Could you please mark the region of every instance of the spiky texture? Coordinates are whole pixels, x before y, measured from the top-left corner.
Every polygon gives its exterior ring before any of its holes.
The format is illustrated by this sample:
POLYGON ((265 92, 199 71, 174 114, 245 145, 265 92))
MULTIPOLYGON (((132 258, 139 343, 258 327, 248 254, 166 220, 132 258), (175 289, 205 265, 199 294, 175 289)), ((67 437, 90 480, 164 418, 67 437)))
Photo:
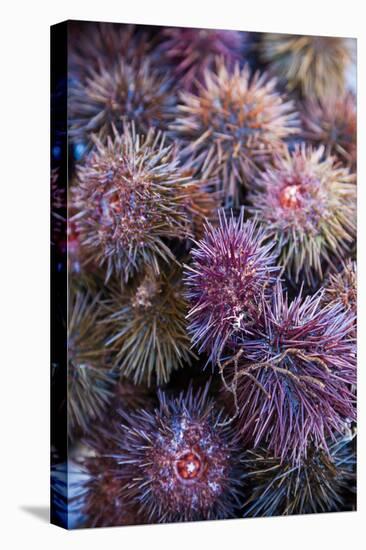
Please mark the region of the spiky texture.
POLYGON ((173 73, 178 81, 178 85, 189 91, 195 90, 198 83, 203 81, 206 69, 215 69, 215 59, 218 55, 223 58, 228 68, 232 68, 235 62, 239 60, 245 39, 244 37, 245 33, 234 31, 182 28, 167 28, 162 31, 164 39, 158 50, 172 67, 173 73))
POLYGON ((125 496, 125 488, 121 481, 113 476, 110 472, 113 459, 96 455, 87 457, 82 460, 82 466, 84 474, 83 478, 78 484, 80 494, 77 499, 78 506, 83 518, 82 523, 82 527, 92 528, 97 527, 119 526, 132 525, 141 523, 136 514, 136 507, 131 506, 125 496))
POLYGON ((175 134, 186 146, 185 151, 186 155, 194 155, 196 164, 201 167, 204 173, 218 174, 222 184, 227 203, 233 200, 238 203, 238 185, 246 185, 256 172, 257 165, 271 159, 275 151, 282 150, 283 140, 295 132, 294 126, 296 121, 292 102, 286 102, 275 90, 276 80, 269 80, 266 74, 260 75, 256 73, 251 77, 249 67, 245 66, 241 71, 237 64, 231 73, 222 61, 218 61, 217 72, 205 71, 205 83, 199 86, 196 94, 185 92, 181 93, 176 122, 170 126, 175 134))
POLYGON ((115 437, 117 450, 114 455, 115 467, 111 466, 113 476, 126 486, 128 498, 151 523, 162 522, 187 521, 233 517, 234 512, 240 504, 241 453, 236 434, 227 424, 223 411, 216 410, 213 401, 207 397, 208 386, 203 391, 193 392, 192 389, 176 398, 169 398, 163 393, 159 393, 160 406, 153 412, 143 410, 128 414, 122 413, 122 419, 116 425, 115 437))
POLYGON ((69 72, 73 78, 84 81, 91 76, 93 71, 98 71, 101 65, 107 68, 112 68, 122 60, 135 64, 140 63, 148 54, 152 46, 152 42, 147 37, 144 32, 139 31, 137 27, 133 25, 126 25, 110 23, 69 21, 69 72))
POLYGON ((357 123, 356 104, 355 97, 351 92, 333 101, 309 101, 305 102, 302 113, 303 136, 315 145, 325 144, 327 154, 334 154, 346 164, 355 168, 357 153, 357 123))
POLYGON ((182 185, 190 180, 182 175, 177 152, 173 146, 166 146, 163 135, 150 129, 146 137, 137 135, 133 126, 126 125, 122 135, 116 134, 113 140, 109 139, 104 144, 99 140, 95 141, 96 150, 89 155, 84 164, 78 167, 78 185, 74 188, 73 199, 77 214, 73 217, 82 242, 96 262, 106 266, 106 279, 114 272, 125 281, 142 266, 148 265, 159 273, 158 258, 167 262, 174 261, 173 253, 164 240, 171 238, 183 238, 190 235, 190 219, 182 204, 182 185))
POLYGON ((204 232, 205 222, 209 221, 215 224, 217 221, 217 212, 221 202, 221 197, 219 192, 217 192, 216 182, 211 178, 207 180, 195 177, 195 171, 185 167, 184 173, 190 178, 189 182, 181 186, 181 202, 190 219, 190 225, 192 233, 195 238, 202 238, 204 232))
POLYGON ((257 182, 259 188, 248 196, 253 206, 252 210, 267 230, 271 240, 275 242, 279 257, 279 264, 285 268, 290 279, 296 283, 304 276, 309 283, 314 283, 315 277, 323 278, 323 264, 334 266, 336 260, 342 260, 345 254, 349 253, 356 235, 356 197, 355 176, 346 168, 337 163, 335 158, 324 154, 324 147, 313 149, 302 144, 296 147, 292 155, 287 149, 283 156, 276 159, 274 166, 268 168, 257 182))
POLYGON ((104 343, 104 335, 98 323, 100 313, 99 304, 100 296, 98 295, 93 298, 88 294, 78 290, 71 292, 69 303, 68 344, 68 378, 67 382, 68 390, 67 396, 68 408, 68 429, 69 437, 73 438, 75 431, 87 432, 90 427, 90 422, 103 418, 103 413, 111 399, 113 382, 109 372, 110 365, 104 343))
POLYGON ((53 245, 59 246, 60 241, 62 239, 66 226, 66 220, 65 216, 66 212, 66 197, 65 188, 60 184, 59 172, 56 168, 51 171, 51 194, 50 198, 51 206, 51 241, 53 245))
POLYGON ((339 272, 330 274, 325 287, 324 299, 324 303, 333 303, 340 302, 345 310, 349 310, 354 316, 354 329, 350 335, 356 339, 357 325, 357 263, 350 260, 346 263, 343 263, 342 269, 339 272))
POLYGON ((112 69, 101 64, 99 69, 92 72, 85 82, 76 81, 71 84, 69 101, 70 137, 76 142, 93 144, 92 134, 97 134, 101 140, 114 135, 114 126, 119 131, 123 131, 123 119, 135 122, 138 132, 146 134, 150 128, 155 127, 162 130, 166 129, 171 118, 171 110, 174 100, 170 92, 170 82, 155 69, 151 65, 148 59, 137 65, 129 64, 121 58, 112 69))
POLYGON ((277 282, 271 301, 263 303, 263 317, 256 327, 257 335, 249 339, 244 336, 238 339, 238 352, 233 360, 234 367, 231 371, 232 389, 235 398, 236 410, 244 440, 255 447, 263 445, 284 461, 299 463, 306 455, 309 441, 313 441, 316 448, 322 446, 327 451, 327 439, 335 432, 341 432, 346 422, 354 420, 356 415, 354 397, 350 386, 356 382, 356 356, 355 341, 350 336, 354 322, 354 315, 349 311, 345 311, 339 303, 325 307, 321 306, 322 292, 302 299, 300 294, 290 304, 281 284, 277 282))
POLYGON ((190 340, 186 330, 185 316, 187 312, 186 302, 182 295, 181 278, 179 269, 171 272, 155 275, 152 271, 147 271, 139 277, 127 288, 118 284, 111 288, 109 299, 105 302, 105 329, 109 337, 105 343, 114 353, 114 359, 115 365, 123 375, 128 377, 136 384, 143 382, 150 386, 152 383, 161 384, 168 382, 173 371, 191 362, 190 340))
POLYGON ((244 460, 252 490, 245 506, 245 517, 256 517, 342 511, 352 509, 345 496, 348 491, 355 491, 356 479, 356 458, 353 437, 341 435, 329 443, 327 453, 323 448, 310 445, 306 456, 297 467, 289 462, 282 462, 262 448, 248 452, 244 460))
POLYGON ((242 210, 237 220, 232 216, 228 220, 221 210, 220 215, 220 224, 216 228, 207 222, 205 236, 192 251, 192 264, 186 268, 185 281, 190 308, 187 318, 189 323, 188 328, 193 345, 198 347, 199 352, 206 352, 214 363, 221 354, 226 345, 238 330, 244 330, 247 334, 251 332, 258 319, 261 300, 273 278, 276 269, 273 265, 275 258, 271 253, 272 244, 263 245, 266 236, 263 230, 257 228, 257 224, 253 221, 244 222, 244 211, 242 210))
POLYGON ((261 50, 263 60, 270 64, 272 72, 285 82, 290 91, 298 89, 303 96, 327 100, 336 98, 344 92, 345 84, 345 72, 351 60, 351 53, 349 44, 346 39, 334 37, 306 36, 279 34, 270 34, 263 35, 261 50))

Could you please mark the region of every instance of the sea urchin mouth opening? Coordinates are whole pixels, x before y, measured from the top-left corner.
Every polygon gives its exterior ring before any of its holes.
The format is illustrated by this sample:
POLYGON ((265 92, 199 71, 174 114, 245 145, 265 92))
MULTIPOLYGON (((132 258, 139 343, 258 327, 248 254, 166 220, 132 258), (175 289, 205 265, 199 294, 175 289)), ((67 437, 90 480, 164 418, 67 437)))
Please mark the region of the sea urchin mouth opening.
POLYGON ((194 451, 188 450, 181 455, 177 460, 175 464, 175 470, 177 477, 181 480, 185 482, 189 482, 193 481, 198 478, 201 474, 203 470, 203 464, 200 456, 196 453, 194 451))
POLYGON ((284 187, 280 192, 279 197, 279 202, 283 208, 294 209, 299 209, 301 202, 301 190, 299 185, 293 184, 289 184, 284 187))

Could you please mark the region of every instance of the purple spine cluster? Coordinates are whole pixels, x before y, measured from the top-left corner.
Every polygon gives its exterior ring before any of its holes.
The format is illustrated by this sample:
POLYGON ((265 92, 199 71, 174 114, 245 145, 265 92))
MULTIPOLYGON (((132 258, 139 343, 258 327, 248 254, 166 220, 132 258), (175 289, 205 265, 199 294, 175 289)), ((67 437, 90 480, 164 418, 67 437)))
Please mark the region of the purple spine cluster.
POLYGON ((321 305, 322 293, 304 298, 297 296, 290 304, 279 282, 270 301, 264 305, 259 329, 251 342, 244 337, 240 343, 243 353, 241 357, 237 393, 241 431, 251 444, 257 446, 263 443, 279 457, 297 462, 306 454, 309 441, 313 441, 315 445, 327 448, 327 439, 335 432, 341 433, 348 421, 355 420, 355 398, 351 387, 356 381, 355 345, 351 335, 355 318, 351 312, 344 311, 340 303, 325 307, 321 305))
POLYGON ((299 464, 305 457, 310 443, 328 450, 327 442, 333 435, 342 433, 347 425, 356 419, 354 387, 356 380, 356 355, 354 334, 355 314, 339 301, 324 304, 324 289, 303 298, 301 291, 290 300, 273 263, 274 259, 267 234, 257 228, 255 221, 244 222, 243 211, 237 219, 221 214, 218 228, 207 224, 205 235, 192 253, 192 262, 186 273, 186 284, 191 308, 187 316, 192 343, 220 371, 225 393, 231 397, 234 416, 246 446, 264 446, 281 459, 299 464))
POLYGON ((259 228, 254 220, 244 222, 244 212, 236 220, 232 215, 228 220, 222 211, 218 228, 207 223, 205 236, 192 252, 192 264, 187 267, 185 280, 187 288, 187 295, 191 308, 187 317, 189 322, 188 329, 194 346, 198 347, 199 352, 206 351, 212 361, 216 361, 238 331, 251 332, 258 319, 260 304, 270 285, 277 268, 273 266, 275 257, 271 252, 271 244, 264 244, 265 232, 259 228))

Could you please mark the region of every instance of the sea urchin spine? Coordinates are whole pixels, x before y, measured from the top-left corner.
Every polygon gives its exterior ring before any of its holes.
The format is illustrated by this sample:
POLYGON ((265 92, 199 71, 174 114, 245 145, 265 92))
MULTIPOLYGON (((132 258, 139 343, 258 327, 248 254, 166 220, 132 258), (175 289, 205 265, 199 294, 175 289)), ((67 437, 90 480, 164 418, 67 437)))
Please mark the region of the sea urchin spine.
POLYGON ((168 273, 163 272, 158 275, 149 270, 136 279, 135 283, 126 287, 120 284, 111 286, 109 296, 104 305, 105 315, 105 329, 109 336, 106 342, 107 347, 114 353, 114 365, 124 375, 131 379, 135 384, 144 382, 148 385, 167 383, 174 370, 185 365, 189 365, 193 354, 190 349, 190 340, 187 334, 185 316, 187 312, 187 305, 182 293, 181 275, 179 269, 174 269, 168 273))
POLYGON ((172 67, 174 73, 178 80, 180 86, 188 91, 192 91, 196 89, 197 83, 202 82, 204 78, 204 74, 207 69, 211 70, 215 68, 215 60, 218 55, 224 59, 227 66, 232 68, 235 62, 239 60, 244 40, 243 40, 245 33, 235 31, 183 28, 168 28, 161 31, 164 38, 159 48, 159 51, 172 67))
POLYGON ((273 73, 286 82, 290 90, 298 89, 305 97, 321 99, 327 101, 331 98, 335 98, 344 92, 345 84, 345 71, 351 60, 351 49, 347 39, 335 37, 309 36, 303 36, 269 33, 264 35, 261 47, 263 61, 270 63, 273 73))
POLYGON ((277 269, 273 265, 275 258, 271 253, 272 244, 263 244, 266 237, 265 232, 257 227, 256 223, 252 220, 245 222, 243 208, 238 219, 227 219, 222 211, 220 215, 220 224, 216 229, 208 222, 204 237, 192 251, 193 262, 187 267, 185 279, 188 299, 191 307, 187 317, 189 322, 188 331, 191 336, 193 345, 198 347, 199 352, 207 352, 211 360, 215 362, 232 336, 239 330, 249 333, 257 321, 262 298, 273 279, 273 275, 277 269))
POLYGON ((282 284, 278 281, 271 300, 264 303, 262 321, 255 326, 257 334, 251 338, 243 337, 237 340, 240 358, 232 372, 236 401, 236 411, 243 436, 247 443, 256 446, 264 445, 281 459, 298 463, 306 455, 309 441, 313 441, 316 447, 321 446, 327 451, 327 438, 331 438, 335 432, 342 432, 346 423, 355 420, 356 414, 354 395, 350 386, 356 382, 356 355, 355 342, 351 335, 354 324, 354 316, 351 311, 345 311, 340 303, 322 307, 322 292, 302 299, 300 294, 290 303, 282 288, 282 284))
POLYGON ((180 114, 171 128, 174 133, 186 145, 185 154, 192 155, 204 173, 218 175, 221 179, 227 205, 233 200, 237 204, 240 184, 246 186, 257 171, 258 166, 272 159, 274 153, 283 149, 283 140, 295 133, 297 121, 292 102, 285 101, 275 90, 276 81, 258 73, 251 75, 249 67, 245 66, 242 71, 237 64, 233 72, 229 72, 223 61, 218 61, 217 71, 205 71, 205 82, 198 89, 196 94, 181 92, 181 103, 178 108, 180 114))
POLYGON ((303 275, 309 283, 314 283, 316 274, 322 280, 324 263, 333 267, 336 260, 342 260, 345 254, 349 252, 356 235, 356 196, 355 175, 350 173, 348 169, 339 164, 334 157, 324 156, 324 147, 313 149, 302 144, 296 147, 292 154, 287 150, 283 156, 277 158, 274 167, 268 167, 257 182, 259 188, 248 196, 253 206, 252 211, 259 219, 268 232, 271 241, 275 242, 279 257, 279 264, 286 269, 289 277, 293 282, 297 283, 303 275))
POLYGON ((106 280, 113 272, 123 280, 127 281, 131 274, 146 266, 151 266, 158 274, 159 270, 158 259, 168 262, 174 260, 174 255, 165 240, 171 238, 184 238, 190 235, 190 217, 183 207, 182 185, 190 179, 183 176, 176 150, 171 146, 167 146, 163 136, 151 129, 145 137, 136 134, 134 125, 126 124, 123 135, 116 134, 113 140, 109 138, 106 143, 96 140, 96 148, 78 169, 78 184, 73 190, 73 205, 77 213, 73 218, 82 243, 89 252, 91 257, 99 263, 106 266, 106 280))
POLYGON ((328 451, 310 444, 306 457, 295 468, 291 462, 282 462, 263 449, 258 449, 247 452, 244 462, 248 472, 248 482, 252 481, 250 497, 245 506, 245 517, 257 517, 341 511, 350 509, 345 498, 345 493, 356 486, 356 467, 354 451, 354 439, 352 435, 341 434, 333 441, 329 442, 328 451))
POLYGON ((208 386, 202 391, 195 392, 191 389, 177 398, 170 398, 159 392, 160 406, 153 412, 143 410, 126 414, 122 413, 122 420, 117 424, 115 437, 118 451, 114 455, 116 464, 112 474, 123 483, 127 483, 127 493, 131 503, 137 503, 139 512, 147 517, 149 522, 189 521, 207 519, 218 519, 232 517, 234 511, 240 504, 241 485, 240 478, 242 471, 240 461, 242 453, 239 446, 236 433, 227 425, 222 411, 215 409, 214 402, 207 397, 208 386))

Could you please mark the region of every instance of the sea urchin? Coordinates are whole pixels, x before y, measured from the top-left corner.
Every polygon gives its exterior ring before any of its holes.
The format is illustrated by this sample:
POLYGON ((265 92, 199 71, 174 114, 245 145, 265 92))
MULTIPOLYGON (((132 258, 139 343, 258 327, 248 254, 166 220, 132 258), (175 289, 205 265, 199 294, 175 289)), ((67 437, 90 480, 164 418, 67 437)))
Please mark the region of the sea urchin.
POLYGON ((189 521, 232 517, 235 509, 239 506, 241 493, 240 478, 242 471, 240 461, 241 453, 235 432, 225 424, 225 418, 222 411, 215 409, 214 402, 208 398, 208 386, 202 391, 194 392, 191 388, 177 398, 169 398, 163 393, 159 393, 160 406, 153 412, 143 410, 126 414, 122 413, 122 421, 118 422, 116 435, 118 450, 114 456, 116 463, 113 475, 123 483, 127 482, 127 492, 131 503, 136 503, 141 513, 147 517, 149 522, 189 521))
POLYGON ((290 90, 298 89, 305 97, 323 99, 327 101, 331 98, 335 98, 344 92, 345 84, 345 71, 351 60, 351 49, 346 39, 336 37, 304 36, 268 33, 264 35, 261 47, 262 56, 264 61, 270 63, 273 73, 285 81, 290 90))
POLYGON ((108 354, 103 341, 104 336, 98 323, 100 310, 99 305, 100 296, 92 296, 79 290, 72 290, 70 294, 69 307, 68 340, 68 375, 67 379, 68 387, 67 395, 68 411, 68 428, 69 438, 73 437, 76 430, 80 430, 85 433, 90 427, 90 422, 102 418, 112 396, 113 380, 110 374, 110 364, 108 360, 108 354))
POLYGON ((84 82, 75 80, 70 87, 69 111, 70 123, 70 135, 74 142, 93 144, 93 135, 97 135, 102 140, 114 134, 114 126, 119 131, 123 131, 123 121, 128 120, 134 122, 139 133, 147 133, 151 127, 166 130, 171 118, 171 111, 174 100, 170 92, 170 82, 155 69, 151 65, 148 59, 136 65, 128 63, 121 58, 112 69, 101 64, 98 70, 92 71, 90 76, 84 82))
POLYGON ((222 182, 227 204, 233 200, 238 203, 238 184, 246 185, 256 172, 257 165, 272 159, 273 153, 282 149, 284 139, 295 133, 296 116, 293 112, 293 104, 282 99, 275 89, 276 81, 268 79, 267 75, 256 73, 252 76, 247 65, 241 70, 237 64, 231 73, 222 60, 218 62, 216 71, 205 71, 205 83, 198 87, 197 93, 181 92, 181 104, 178 107, 179 115, 171 128, 175 135, 186 145, 185 153, 195 157, 195 161, 202 169, 204 173, 219 175, 222 182))
POLYGON ((257 182, 258 189, 250 194, 249 199, 253 205, 252 211, 256 214, 268 231, 270 240, 275 242, 279 257, 279 263, 286 268, 289 276, 296 284, 303 274, 309 283, 313 282, 315 273, 322 279, 323 275, 323 262, 334 267, 334 259, 341 260, 352 246, 356 233, 356 188, 354 184, 355 176, 346 168, 339 165, 334 157, 324 156, 324 146, 315 150, 304 145, 298 145, 292 154, 287 150, 283 156, 277 158, 273 167, 269 167, 257 182))
POLYGON ((202 82, 204 75, 206 69, 215 69, 215 57, 219 56, 223 58, 227 66, 232 68, 235 62, 239 60, 243 42, 244 33, 236 31, 217 30, 186 28, 166 28, 161 32, 164 38, 158 50, 163 54, 163 56, 172 66, 173 71, 178 80, 179 86, 189 91, 193 91, 196 87, 198 82, 202 82))
POLYGON ((325 144, 327 154, 334 154, 347 165, 355 168, 357 153, 357 145, 356 141, 357 133, 357 122, 356 103, 355 96, 350 92, 333 101, 325 100, 321 101, 309 100, 305 102, 301 114, 304 137, 315 145, 325 144))
POLYGON ((355 341, 349 336, 353 329, 354 315, 349 311, 345 311, 340 303, 322 307, 322 292, 302 299, 300 294, 290 303, 282 288, 282 284, 277 282, 271 301, 264 302, 262 321, 256 326, 257 332, 256 337, 237 339, 240 359, 234 363, 233 376, 233 387, 235 391, 236 412, 244 439, 255 447, 263 444, 279 458, 297 463, 306 455, 309 441, 313 441, 316 448, 322 446, 327 451, 327 439, 337 432, 342 432, 346 423, 355 419, 355 402, 351 387, 356 382, 356 359, 355 341))
POLYGON ((323 449, 310 444, 306 457, 296 467, 290 462, 282 462, 262 448, 247 452, 244 462, 248 472, 248 480, 252 482, 250 497, 246 503, 245 510, 245 517, 256 517, 342 511, 350 509, 345 498, 345 494, 350 488, 355 487, 356 477, 356 461, 354 451, 354 440, 352 436, 342 434, 329 443, 328 452, 323 449))
POLYGON ((184 177, 180 168, 179 159, 173 146, 166 146, 163 135, 151 129, 145 137, 136 134, 134 125, 126 125, 122 136, 116 133, 114 139, 107 139, 106 143, 96 140, 96 148, 78 169, 78 184, 73 191, 73 205, 77 213, 73 218, 82 243, 89 252, 92 259, 106 266, 106 276, 108 280, 113 272, 125 280, 143 264, 150 266, 159 273, 158 259, 165 261, 174 261, 173 253, 164 240, 171 238, 183 238, 189 236, 190 219, 182 204, 183 199, 182 186, 189 179, 184 177))
POLYGON ((233 216, 228 220, 222 211, 220 214, 220 225, 216 228, 208 223, 204 237, 192 251, 193 260, 191 265, 187 266, 185 279, 188 299, 191 307, 187 317, 189 324, 188 329, 194 345, 198 347, 199 352, 207 352, 214 363, 220 355, 228 341, 239 329, 249 333, 258 319, 260 302, 277 269, 273 265, 275 258, 271 253, 272 244, 262 244, 267 235, 251 220, 244 223, 244 209, 237 220, 233 216))
POLYGON ((153 382, 159 385, 168 382, 173 371, 178 368, 190 363, 193 354, 190 350, 190 341, 186 329, 185 316, 187 312, 187 304, 182 294, 180 270, 175 269, 168 273, 162 272, 158 276, 150 270, 135 279, 134 283, 126 287, 120 284, 112 285, 108 298, 104 305, 106 333, 110 334, 106 344, 115 354, 115 365, 122 374, 132 379, 134 383, 146 382, 149 386, 153 382))

